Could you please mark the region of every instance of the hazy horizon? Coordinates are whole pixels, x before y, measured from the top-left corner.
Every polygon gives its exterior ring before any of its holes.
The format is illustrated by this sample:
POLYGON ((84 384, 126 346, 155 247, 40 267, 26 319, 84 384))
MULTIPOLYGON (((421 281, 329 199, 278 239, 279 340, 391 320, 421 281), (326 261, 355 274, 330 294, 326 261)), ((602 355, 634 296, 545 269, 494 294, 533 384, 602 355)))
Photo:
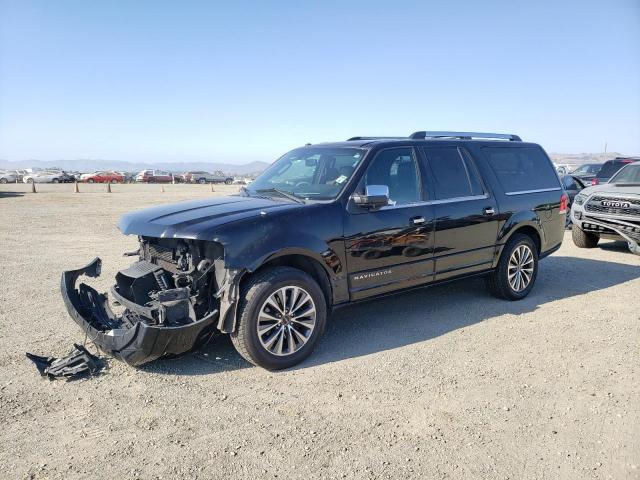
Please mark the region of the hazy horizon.
POLYGON ((234 2, 101 2, 25 0, 0 0, 0 158, 8 160, 112 159, 146 163, 203 162, 240 164, 256 161, 271 162, 290 149, 308 143, 342 140, 355 135, 407 135, 416 130, 450 130, 516 133, 526 140, 539 143, 549 152, 603 152, 606 141, 608 151, 640 155, 640 4, 637 0, 544 2, 473 2, 469 0, 435 4, 406 1, 389 4, 385 2, 260 3, 234 2))

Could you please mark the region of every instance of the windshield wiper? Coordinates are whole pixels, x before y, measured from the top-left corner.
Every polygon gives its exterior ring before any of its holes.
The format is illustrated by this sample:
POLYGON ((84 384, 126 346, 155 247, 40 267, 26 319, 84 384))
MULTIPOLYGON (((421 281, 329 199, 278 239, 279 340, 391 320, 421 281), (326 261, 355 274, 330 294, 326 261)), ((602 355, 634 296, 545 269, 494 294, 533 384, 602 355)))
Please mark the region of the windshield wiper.
POLYGON ((258 189, 254 191, 257 193, 274 193, 298 203, 305 203, 304 199, 299 197, 292 193, 276 188, 266 188, 264 189, 258 189))

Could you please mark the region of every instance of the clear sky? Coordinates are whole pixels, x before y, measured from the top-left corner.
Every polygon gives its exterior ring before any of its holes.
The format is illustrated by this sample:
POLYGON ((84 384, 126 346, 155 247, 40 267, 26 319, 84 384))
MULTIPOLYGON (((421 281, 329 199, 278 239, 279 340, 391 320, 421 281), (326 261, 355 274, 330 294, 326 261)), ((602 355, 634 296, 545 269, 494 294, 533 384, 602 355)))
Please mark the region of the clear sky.
POLYGON ((0 0, 0 158, 11 160, 93 158, 150 161, 230 161, 271 160, 299 144, 346 139, 354 135, 406 135, 416 130, 461 130, 518 133, 524 139, 541 143, 550 152, 601 152, 606 140, 609 151, 640 155, 640 0, 582 1, 327 1, 170 1, 0 0))

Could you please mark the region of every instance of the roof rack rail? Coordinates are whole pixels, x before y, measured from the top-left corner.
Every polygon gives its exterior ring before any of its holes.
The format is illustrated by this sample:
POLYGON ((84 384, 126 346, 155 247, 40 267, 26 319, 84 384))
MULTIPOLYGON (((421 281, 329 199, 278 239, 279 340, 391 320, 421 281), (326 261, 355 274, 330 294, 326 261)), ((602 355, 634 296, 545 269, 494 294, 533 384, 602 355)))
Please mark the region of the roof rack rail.
POLYGON ((348 141, 363 140, 373 140, 392 139, 405 139, 408 137, 396 136, 356 136, 348 139, 346 140, 348 141))
POLYGON ((508 134, 489 133, 471 132, 433 131, 418 131, 411 134, 409 138, 414 139, 441 138, 474 139, 472 138, 495 139, 514 141, 522 141, 518 135, 508 134))

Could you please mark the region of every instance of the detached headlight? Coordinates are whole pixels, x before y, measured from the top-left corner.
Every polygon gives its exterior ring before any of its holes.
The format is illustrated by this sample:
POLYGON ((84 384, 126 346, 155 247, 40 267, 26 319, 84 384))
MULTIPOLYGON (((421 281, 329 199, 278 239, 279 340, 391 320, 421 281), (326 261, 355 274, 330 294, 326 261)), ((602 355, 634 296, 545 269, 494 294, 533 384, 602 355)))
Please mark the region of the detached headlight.
POLYGON ((575 197, 574 202, 578 205, 582 205, 586 202, 587 198, 587 196, 580 193, 575 197))

